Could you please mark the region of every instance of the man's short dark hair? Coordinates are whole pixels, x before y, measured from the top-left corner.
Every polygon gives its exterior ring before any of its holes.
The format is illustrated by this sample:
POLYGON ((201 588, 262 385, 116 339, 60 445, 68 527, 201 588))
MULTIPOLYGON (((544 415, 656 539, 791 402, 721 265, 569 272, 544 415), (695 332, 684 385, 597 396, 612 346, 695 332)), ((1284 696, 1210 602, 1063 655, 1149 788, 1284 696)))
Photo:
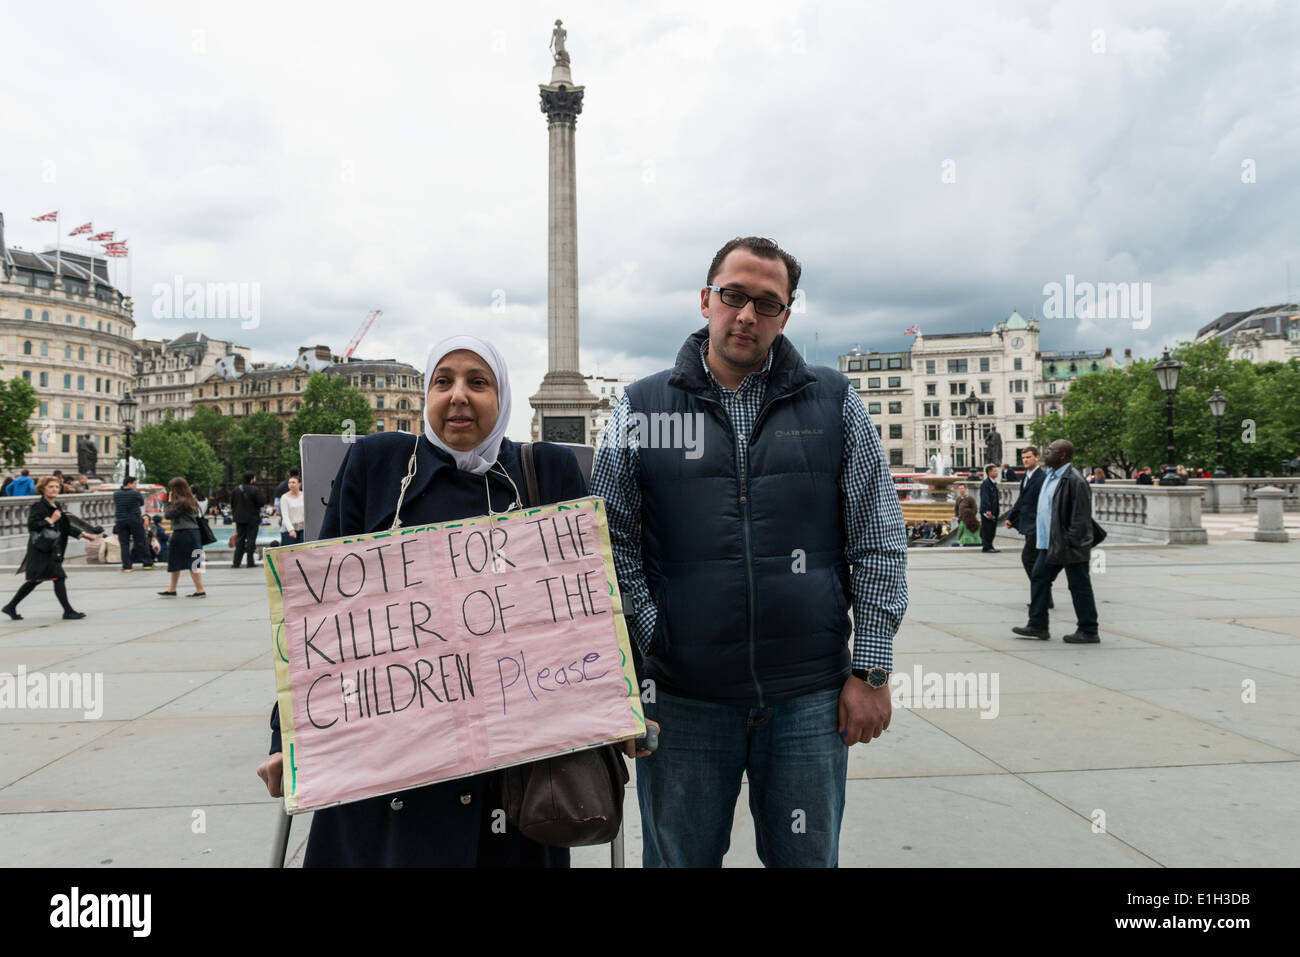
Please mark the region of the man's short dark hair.
POLYGON ((124 477, 122 488, 126 488, 137 480, 135 476, 128 475, 124 477))
POLYGON ((990 464, 985 467, 985 474, 989 475, 996 469, 1000 467, 994 464, 990 464))
POLYGON ((243 475, 242 482, 246 484, 252 483, 255 478, 255 473, 252 471, 246 471, 243 475))
POLYGON ((290 477, 301 477, 301 471, 300 467, 296 466, 292 466, 289 471, 290 477))
POLYGON ((27 476, 29 475, 29 471, 27 468, 23 468, 20 474, 23 476, 27 476))
POLYGON ((714 257, 707 273, 706 284, 711 286, 715 278, 728 254, 737 248, 743 247, 760 258, 773 260, 780 259, 786 266, 789 278, 787 296, 787 303, 791 303, 801 275, 801 265, 793 256, 779 247, 774 241, 761 237, 751 236, 749 237, 737 237, 724 244, 714 257))
POLYGON ((1021 453, 1028 452, 1032 453, 1036 457, 1040 457, 1040 453, 1039 449, 1035 446, 1030 445, 1023 448, 1021 453))

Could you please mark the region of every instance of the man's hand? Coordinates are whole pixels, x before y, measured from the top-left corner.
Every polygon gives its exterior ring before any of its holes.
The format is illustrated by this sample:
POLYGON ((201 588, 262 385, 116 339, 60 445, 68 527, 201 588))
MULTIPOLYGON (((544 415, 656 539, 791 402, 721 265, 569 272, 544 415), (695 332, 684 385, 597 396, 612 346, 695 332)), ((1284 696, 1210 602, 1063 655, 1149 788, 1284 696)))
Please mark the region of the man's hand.
POLYGON ((1004 523, 1006 528, 1012 528, 1012 523, 1009 519, 1004 523))
POLYGON ((851 746, 857 743, 867 743, 879 736, 889 727, 892 711, 892 703, 889 683, 879 688, 874 688, 859 678, 850 675, 843 688, 839 700, 839 723, 838 730, 846 746, 851 746))
POLYGON ((993 513, 989 511, 985 511, 983 516, 990 518, 990 519, 994 519, 995 517, 993 513))
MULTIPOLYGON (((638 750, 636 744, 636 739, 629 739, 622 742, 623 753, 632 758, 638 758, 650 756, 652 752, 643 749, 638 750)), ((656 722, 652 720, 645 720, 646 726, 653 726, 656 730, 660 730, 660 725, 656 722)))
POLYGON ((283 797, 282 786, 283 758, 282 752, 276 752, 268 757, 264 763, 259 766, 256 773, 265 783, 271 797, 278 798, 283 797))

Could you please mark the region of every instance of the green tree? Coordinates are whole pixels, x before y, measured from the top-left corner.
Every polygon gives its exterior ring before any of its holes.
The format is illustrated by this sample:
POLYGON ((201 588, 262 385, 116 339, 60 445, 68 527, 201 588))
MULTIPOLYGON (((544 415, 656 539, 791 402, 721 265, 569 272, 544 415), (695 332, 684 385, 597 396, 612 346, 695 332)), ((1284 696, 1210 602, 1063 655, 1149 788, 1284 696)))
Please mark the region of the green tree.
POLYGON ((132 437, 131 453, 144 464, 146 478, 152 483, 166 485, 173 477, 184 476, 190 483, 209 487, 220 480, 222 467, 214 451, 197 431, 190 428, 187 422, 175 420, 169 416, 160 423, 146 427, 132 437))
POLYGON ((35 389, 28 381, 19 376, 8 380, 0 380, 0 460, 6 469, 21 467, 25 462, 26 455, 32 451, 34 442, 28 421, 36 410, 39 402, 35 389))
POLYGON ((1067 438, 1075 444, 1075 461, 1090 467, 1118 468, 1126 477, 1131 476, 1134 466, 1126 445, 1127 401, 1133 387, 1133 372, 1131 368, 1113 368, 1081 376, 1074 382, 1062 400, 1063 415, 1050 414, 1031 424, 1031 433, 1041 450, 1058 438, 1067 438))
POLYGON ((289 454, 287 458, 291 464, 299 464, 299 440, 303 434, 348 434, 365 435, 375 428, 375 420, 368 399, 341 376, 315 373, 309 379, 303 394, 301 406, 288 423, 289 454))
POLYGON ((240 419, 236 419, 228 432, 228 460, 235 476, 240 476, 247 471, 254 471, 259 477, 266 473, 277 474, 286 462, 288 448, 284 425, 277 416, 267 412, 258 411, 240 419))

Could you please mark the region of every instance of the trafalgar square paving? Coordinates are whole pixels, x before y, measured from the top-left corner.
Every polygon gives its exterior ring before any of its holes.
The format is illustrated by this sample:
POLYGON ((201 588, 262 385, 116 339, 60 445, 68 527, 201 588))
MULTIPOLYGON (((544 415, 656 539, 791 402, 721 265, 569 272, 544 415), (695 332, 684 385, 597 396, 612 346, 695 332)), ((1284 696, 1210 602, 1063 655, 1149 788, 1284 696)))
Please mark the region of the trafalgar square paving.
MULTIPOLYGON (((1050 642, 1017 640, 1009 628, 1024 624, 1027 587, 1015 536, 999 538, 999 555, 968 549, 913 549, 909 556, 910 606, 895 643, 895 707, 890 728, 879 740, 852 748, 840 861, 843 866, 1284 866, 1300 856, 1300 545, 1221 538, 1205 546, 1111 546, 1092 575, 1100 614, 1101 645, 1067 645, 1059 638, 1074 628, 1064 576, 1058 582, 1050 642)), ((0 680, 9 686, 0 719, 0 864, 50 867, 267 866, 281 811, 254 772, 266 755, 274 676, 263 571, 209 564, 207 599, 192 599, 186 574, 175 598, 159 598, 167 574, 68 563, 70 596, 87 619, 65 622, 47 585, 22 602, 23 621, 0 620, 0 680)), ((741 787, 726 866, 758 866, 746 794, 741 787)), ((625 826, 626 866, 640 866, 640 830, 634 785, 628 785, 625 826)), ((301 865, 310 815, 293 821, 288 864, 301 865)), ((574 849, 574 866, 609 867, 609 847, 574 849)))

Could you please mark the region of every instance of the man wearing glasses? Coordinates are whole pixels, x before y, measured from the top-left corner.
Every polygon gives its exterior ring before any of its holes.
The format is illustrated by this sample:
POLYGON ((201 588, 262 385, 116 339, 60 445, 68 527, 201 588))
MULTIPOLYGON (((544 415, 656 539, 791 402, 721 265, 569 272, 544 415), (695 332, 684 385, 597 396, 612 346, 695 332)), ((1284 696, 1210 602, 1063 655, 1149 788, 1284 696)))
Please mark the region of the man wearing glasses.
POLYGON ((845 798, 848 746, 875 739, 889 726, 892 640, 907 606, 905 526, 880 441, 856 392, 835 369, 808 366, 783 334, 801 271, 798 262, 769 239, 750 237, 727 242, 712 260, 700 300, 707 326, 688 337, 672 368, 629 385, 607 426, 596 459, 590 488, 607 503, 613 554, 629 629, 639 654, 645 710, 662 728, 658 750, 636 765, 645 866, 720 866, 729 843, 736 798, 745 775, 760 859, 768 866, 835 866, 845 798), (661 441, 644 442, 646 422, 672 422, 689 414, 705 424, 690 455, 661 441))

